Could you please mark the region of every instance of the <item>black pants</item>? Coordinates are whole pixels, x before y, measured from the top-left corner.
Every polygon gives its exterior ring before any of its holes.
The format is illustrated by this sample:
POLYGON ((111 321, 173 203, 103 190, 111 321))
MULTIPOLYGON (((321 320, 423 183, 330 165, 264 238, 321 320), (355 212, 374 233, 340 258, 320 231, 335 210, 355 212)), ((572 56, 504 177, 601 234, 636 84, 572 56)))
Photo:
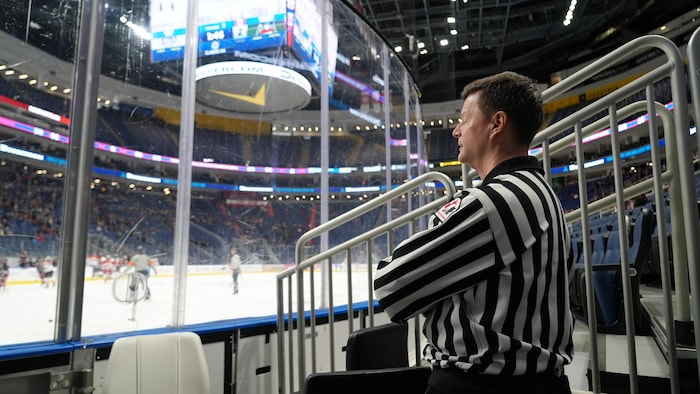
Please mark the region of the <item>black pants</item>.
POLYGON ((568 379, 562 372, 559 377, 555 372, 547 372, 530 375, 516 376, 500 376, 469 373, 455 369, 446 369, 434 368, 429 379, 429 384, 426 394, 482 394, 491 393, 506 394, 510 393, 525 394, 571 394, 568 379))

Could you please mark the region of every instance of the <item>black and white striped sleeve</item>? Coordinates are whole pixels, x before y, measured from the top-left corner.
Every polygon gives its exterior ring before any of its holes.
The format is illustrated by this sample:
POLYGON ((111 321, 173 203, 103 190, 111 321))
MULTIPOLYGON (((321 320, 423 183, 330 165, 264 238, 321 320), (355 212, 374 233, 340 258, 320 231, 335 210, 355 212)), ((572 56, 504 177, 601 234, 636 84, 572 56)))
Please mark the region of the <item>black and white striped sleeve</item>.
POLYGON ((390 257, 380 263, 374 284, 376 297, 392 320, 403 320, 424 312, 433 305, 449 297, 460 293, 493 275, 514 261, 537 241, 549 225, 542 214, 543 206, 533 202, 541 199, 528 187, 506 183, 493 182, 487 186, 469 190, 469 194, 459 199, 459 208, 445 216, 439 224, 406 240, 395 249, 390 257))
POLYGON ((439 223, 431 228, 417 234, 401 243, 393 252, 391 256, 381 261, 374 284, 376 296, 388 315, 394 320, 406 319, 421 313, 440 300, 462 291, 480 281, 492 271, 500 269, 493 264, 495 245, 488 218, 479 200, 471 195, 453 200, 436 213, 439 223))

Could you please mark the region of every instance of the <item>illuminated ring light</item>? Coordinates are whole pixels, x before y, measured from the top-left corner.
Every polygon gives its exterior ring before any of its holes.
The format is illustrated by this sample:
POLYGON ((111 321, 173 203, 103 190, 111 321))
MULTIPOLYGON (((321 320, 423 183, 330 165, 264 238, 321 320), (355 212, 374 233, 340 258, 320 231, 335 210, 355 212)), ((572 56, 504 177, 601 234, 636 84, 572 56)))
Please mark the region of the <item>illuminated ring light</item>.
POLYGON ((311 95, 311 84, 306 78, 297 72, 286 68, 264 63, 245 61, 228 61, 208 64, 198 67, 195 72, 197 87, 196 97, 198 102, 217 109, 240 113, 268 113, 281 112, 304 108, 309 103, 311 95))

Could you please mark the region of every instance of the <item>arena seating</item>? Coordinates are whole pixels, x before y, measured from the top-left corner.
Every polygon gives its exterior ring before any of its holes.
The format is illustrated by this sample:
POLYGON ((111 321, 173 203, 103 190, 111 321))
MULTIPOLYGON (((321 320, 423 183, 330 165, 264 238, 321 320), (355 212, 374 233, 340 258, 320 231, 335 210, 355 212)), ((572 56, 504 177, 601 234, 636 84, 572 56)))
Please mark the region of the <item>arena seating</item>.
MULTIPOLYGON (((623 308, 623 292, 621 280, 621 257, 623 252, 620 250, 619 229, 606 229, 600 225, 594 226, 592 220, 591 227, 600 229, 590 237, 592 242, 591 261, 593 268, 593 284, 596 297, 596 316, 597 328, 599 332, 622 334, 626 331, 623 308)), ((630 215, 631 230, 628 253, 632 280, 632 289, 633 305, 635 312, 635 331, 640 334, 648 333, 649 327, 641 313, 641 307, 639 295, 640 272, 647 263, 650 257, 651 243, 651 235, 656 224, 654 212, 647 209, 640 209, 637 213, 630 215)), ((583 248, 579 245, 578 249, 579 255, 573 256, 576 264, 570 283, 570 288, 572 309, 576 317, 588 322, 586 302, 586 286, 582 257, 583 248)), ((583 237, 571 241, 579 243, 583 237)))
MULTIPOLYGON (((212 206, 205 200, 193 200, 193 245, 212 262, 226 257, 225 248, 216 254, 207 251, 236 238, 252 241, 273 240, 271 246, 284 262, 292 262, 295 237, 313 225, 308 204, 293 202, 271 202, 268 210, 250 210, 248 206, 240 208, 212 206)), ((264 134, 251 138, 238 133, 198 128, 195 135, 195 160, 210 156, 218 162, 289 167, 320 165, 320 142, 318 136, 292 137, 264 134)), ((176 127, 153 120, 153 109, 122 104, 117 107, 98 110, 98 139, 113 144, 155 153, 177 155, 176 127)), ((384 164, 384 133, 379 130, 348 134, 344 137, 333 137, 333 147, 331 166, 384 164)), ((118 241, 143 215, 129 210, 114 211, 111 207, 120 206, 124 198, 134 198, 118 192, 111 201, 95 192, 90 227, 94 239, 118 241)), ((169 198, 155 195, 141 197, 143 205, 153 212, 152 217, 142 223, 137 237, 126 242, 125 249, 141 242, 149 245, 162 244, 164 249, 171 247, 172 237, 171 225, 164 219, 172 216, 174 208, 169 198)), ((0 212, 8 232, 32 237, 40 236, 48 241, 28 246, 37 251, 32 254, 55 253, 57 241, 46 236, 47 231, 38 227, 31 218, 0 212)), ((38 90, 29 93, 3 78, 0 82, 0 93, 14 99, 39 105, 68 116, 67 102, 58 96, 38 90)), ((431 128, 426 144, 431 162, 454 159, 455 149, 451 128, 431 128)), ((566 211, 579 207, 578 184, 570 183, 560 187, 557 192, 566 211)), ((613 192, 608 178, 588 179, 589 202, 613 192)), ((39 205, 44 205, 54 212, 53 234, 60 232, 60 210, 55 198, 38 195, 39 205)), ((661 101, 670 100, 668 82, 660 81, 656 86, 656 98, 661 101)), ((374 225, 384 214, 381 210, 357 227, 361 231, 374 225)), ((294 186, 306 186, 308 180, 276 179, 277 185, 294 186)), ((343 203, 333 203, 331 207, 331 218, 351 208, 343 203)), ((392 148, 392 161, 403 164, 405 160, 405 150, 392 148)), ((331 234, 330 239, 331 245, 354 234, 331 234)), ((626 175, 633 181, 649 175, 644 170, 626 175)), ((392 129, 392 138, 403 138, 406 130, 392 129)), ((598 224, 592 227, 596 233, 609 231, 606 225, 598 224)), ((658 265, 652 256, 652 261, 647 270, 654 274, 658 265)), ((265 179, 251 179, 251 184, 267 184, 265 179)), ((378 249, 385 250, 384 240, 379 240, 376 245, 378 249)), ((343 185, 358 179, 333 180, 343 185)), ((580 235, 573 225, 572 233, 576 238, 580 235)), ((406 238, 404 230, 396 239, 406 238)), ((372 184, 371 176, 362 180, 372 184)), ((639 98, 643 98, 645 92, 639 92, 639 98)), ((700 191, 700 180, 695 185, 700 191)), ((10 183, 23 184, 10 179, 10 183)))
POLYGON ((346 349, 346 371, 312 373, 306 377, 303 393, 308 394, 334 393, 345 394, 379 394, 390 393, 423 394, 426 390, 431 368, 424 366, 409 366, 408 355, 408 323, 389 323, 381 325, 360 329, 353 332, 348 338, 346 349))
POLYGON ((354 331, 348 338, 346 349, 346 370, 359 370, 408 367, 408 323, 389 323, 373 327, 368 327, 354 331))
POLYGON ((314 373, 307 376, 304 385, 303 394, 355 394, 359 393, 370 394, 400 393, 405 394, 425 394, 430 373, 430 367, 405 367, 376 370, 362 370, 327 372, 314 373))

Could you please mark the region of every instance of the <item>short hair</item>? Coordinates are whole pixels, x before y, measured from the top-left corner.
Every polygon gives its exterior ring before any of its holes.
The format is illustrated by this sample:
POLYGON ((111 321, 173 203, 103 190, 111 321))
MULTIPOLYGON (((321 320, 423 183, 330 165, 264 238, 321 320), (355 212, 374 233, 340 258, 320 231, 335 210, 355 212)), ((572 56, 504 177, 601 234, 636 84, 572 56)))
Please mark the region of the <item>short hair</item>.
POLYGON ((464 99, 477 92, 481 93, 477 102, 479 107, 488 118, 498 111, 505 111, 513 127, 517 141, 529 146, 537 132, 542 128, 544 120, 544 112, 541 93, 540 89, 532 79, 513 72, 508 71, 476 80, 465 86, 460 97, 464 99))

